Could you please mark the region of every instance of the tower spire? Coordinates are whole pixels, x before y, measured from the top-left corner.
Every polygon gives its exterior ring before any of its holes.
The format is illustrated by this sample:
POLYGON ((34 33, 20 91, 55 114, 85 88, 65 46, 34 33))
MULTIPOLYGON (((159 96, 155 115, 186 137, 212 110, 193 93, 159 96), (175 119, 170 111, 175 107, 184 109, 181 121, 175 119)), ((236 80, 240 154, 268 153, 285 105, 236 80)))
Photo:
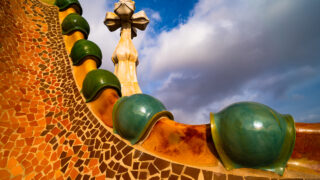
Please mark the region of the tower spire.
POLYGON ((122 95, 127 96, 138 93, 142 92, 140 88, 137 80, 137 76, 136 67, 139 63, 138 58, 138 53, 132 42, 131 38, 132 39, 137 36, 136 29, 145 30, 149 22, 149 20, 144 11, 140 11, 134 14, 135 8, 135 2, 131 0, 119 0, 119 2, 115 3, 114 12, 107 12, 106 17, 104 22, 105 24, 111 32, 121 28, 121 37, 119 42, 112 56, 112 60, 115 66, 115 75, 119 78, 122 88, 122 95))

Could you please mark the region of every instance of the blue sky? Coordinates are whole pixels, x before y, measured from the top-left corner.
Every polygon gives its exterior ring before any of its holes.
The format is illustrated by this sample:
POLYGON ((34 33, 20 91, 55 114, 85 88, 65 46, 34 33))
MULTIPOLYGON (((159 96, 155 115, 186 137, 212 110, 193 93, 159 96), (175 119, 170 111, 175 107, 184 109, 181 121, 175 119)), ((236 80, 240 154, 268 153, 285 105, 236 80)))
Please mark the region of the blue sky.
POLYGON ((145 0, 143 1, 136 1, 137 4, 136 9, 137 7, 136 12, 143 10, 147 12, 154 13, 156 13, 156 16, 160 15, 159 16, 161 20, 154 23, 153 29, 158 33, 162 31, 169 31, 176 26, 177 26, 182 23, 185 23, 187 19, 192 12, 192 10, 194 6, 197 2, 196 0, 174 0, 170 1, 158 0, 145 0), (180 6, 183 6, 180 8, 176 8, 180 6))
MULTIPOLYGON (((233 103, 241 101, 253 101, 263 103, 283 114, 292 114, 296 122, 320 122, 320 10, 320 0, 303 0, 241 0, 237 1, 207 0, 189 1, 177 0, 144 0, 136 2, 136 12, 143 9, 151 21, 145 31, 138 31, 138 35, 133 41, 139 53, 138 80, 143 92, 154 96, 161 100, 168 109, 173 112, 176 121, 189 124, 196 124, 209 123, 209 112, 216 112, 233 103)), ((88 39, 98 44, 103 53, 103 64, 101 68, 113 71, 111 56, 119 40, 119 31, 110 33, 103 23, 106 12, 113 11, 113 4, 117 1, 87 0, 80 0, 84 12, 83 16, 89 21, 91 31, 88 39)))

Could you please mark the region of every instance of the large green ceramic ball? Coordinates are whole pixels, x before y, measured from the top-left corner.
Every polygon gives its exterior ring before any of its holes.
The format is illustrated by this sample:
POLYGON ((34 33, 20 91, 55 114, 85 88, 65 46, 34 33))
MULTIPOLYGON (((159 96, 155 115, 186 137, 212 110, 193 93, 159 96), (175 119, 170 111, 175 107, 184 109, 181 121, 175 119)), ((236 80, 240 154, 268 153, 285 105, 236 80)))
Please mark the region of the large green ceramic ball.
POLYGON ((113 111, 113 117, 112 115, 114 132, 119 134, 122 137, 128 140, 133 144, 135 144, 146 136, 150 129, 161 116, 166 116, 173 120, 173 117, 171 113, 167 111, 165 107, 160 101, 153 97, 149 95, 145 94, 135 94, 128 97, 123 97, 118 100, 114 106, 113 111))
POLYGON ((56 0, 55 3, 56 6, 58 6, 60 11, 63 11, 69 8, 69 7, 73 7, 76 11, 78 14, 82 15, 82 8, 79 2, 77 1, 79 0, 56 0))
POLYGON ((212 115, 211 122, 213 140, 220 156, 225 165, 227 165, 228 169, 243 167, 260 168, 273 171, 281 174, 293 150, 295 138, 295 134, 294 121, 290 115, 283 115, 278 113, 269 107, 262 104, 251 102, 241 102, 229 106, 218 113, 212 115))
POLYGON ((81 39, 74 43, 74 44, 71 50, 70 56, 72 60, 74 66, 78 66, 82 64, 86 58, 90 58, 94 60, 95 60, 98 69, 101 65, 102 53, 98 45, 91 41, 83 39, 81 39))
POLYGON ((86 103, 93 101, 100 95, 103 90, 107 88, 111 88, 116 90, 119 96, 121 96, 121 86, 120 82, 116 76, 112 73, 106 70, 100 69, 96 69, 91 71, 86 75, 86 76, 83 82, 82 88, 81 92, 82 92, 86 100, 86 103))
POLYGON ((90 27, 88 23, 83 17, 76 13, 71 13, 64 19, 61 25, 62 27, 62 33, 63 35, 67 35, 72 33, 75 31, 80 31, 85 37, 85 39, 87 39, 90 32, 90 27))

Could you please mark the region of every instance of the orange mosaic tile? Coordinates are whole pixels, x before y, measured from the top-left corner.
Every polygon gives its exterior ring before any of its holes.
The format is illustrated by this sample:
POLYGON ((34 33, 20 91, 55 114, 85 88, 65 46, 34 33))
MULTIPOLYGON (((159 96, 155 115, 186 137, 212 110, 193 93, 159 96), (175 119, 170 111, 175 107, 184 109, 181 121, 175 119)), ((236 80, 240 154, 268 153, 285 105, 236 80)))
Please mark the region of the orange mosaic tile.
POLYGON ((0 170, 0 177, 3 179, 9 179, 11 175, 7 170, 0 170))
POLYGON ((17 176, 23 174, 23 170, 24 171, 22 167, 19 165, 15 167, 14 166, 11 170, 11 174, 14 176, 17 176))
POLYGON ((23 180, 22 175, 19 175, 11 179, 14 180, 22 180, 22 178, 23 180))
POLYGON ((5 168, 7 164, 7 160, 9 159, 6 158, 4 158, 0 160, 0 168, 5 168))

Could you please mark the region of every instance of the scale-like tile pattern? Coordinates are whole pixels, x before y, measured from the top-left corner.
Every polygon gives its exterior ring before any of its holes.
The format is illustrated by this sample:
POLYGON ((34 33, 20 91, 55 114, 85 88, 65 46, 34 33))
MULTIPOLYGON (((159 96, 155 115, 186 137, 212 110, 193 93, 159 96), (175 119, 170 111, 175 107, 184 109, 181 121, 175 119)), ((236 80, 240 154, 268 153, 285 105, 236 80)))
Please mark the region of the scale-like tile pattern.
MULTIPOLYGON (((230 179, 257 179, 253 177, 244 177, 215 173, 166 161, 135 149, 114 135, 99 122, 88 109, 81 96, 73 78, 70 64, 61 33, 58 17, 58 8, 44 4, 35 0, 26 1, 18 0, 0 0, 0 38, 0 119, 0 179, 103 179, 108 178, 121 179, 196 179, 200 178, 221 180, 230 179)), ((270 178, 258 178, 265 180, 270 180, 270 178)))

